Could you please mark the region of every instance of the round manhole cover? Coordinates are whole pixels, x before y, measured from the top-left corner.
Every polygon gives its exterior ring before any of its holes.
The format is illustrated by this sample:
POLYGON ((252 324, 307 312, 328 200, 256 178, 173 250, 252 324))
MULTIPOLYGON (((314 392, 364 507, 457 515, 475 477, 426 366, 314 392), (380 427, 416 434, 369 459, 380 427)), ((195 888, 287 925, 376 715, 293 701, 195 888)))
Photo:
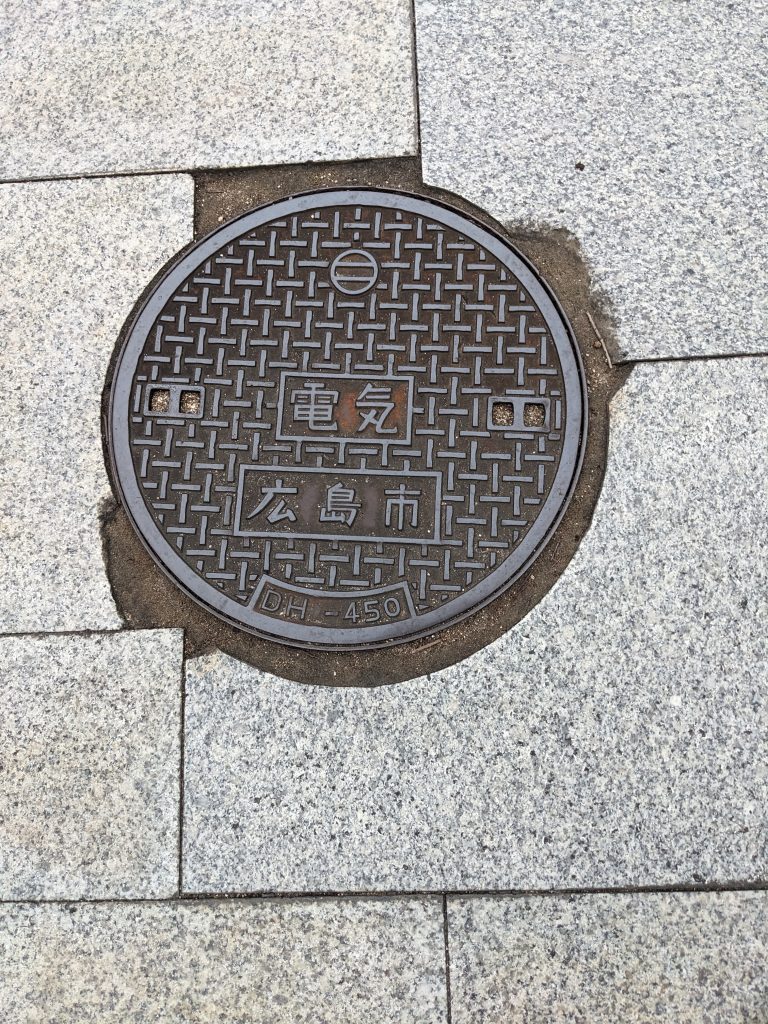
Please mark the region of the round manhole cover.
POLYGON ((226 225, 178 258, 163 274, 127 324, 110 396, 109 441, 117 485, 133 523, 153 557, 187 594, 240 628, 293 644, 339 647, 372 646, 412 639, 445 627, 497 596, 528 567, 556 527, 576 481, 586 427, 586 394, 580 357, 563 316, 537 274, 497 232, 446 205, 413 195, 358 189, 309 193, 261 208, 226 225))

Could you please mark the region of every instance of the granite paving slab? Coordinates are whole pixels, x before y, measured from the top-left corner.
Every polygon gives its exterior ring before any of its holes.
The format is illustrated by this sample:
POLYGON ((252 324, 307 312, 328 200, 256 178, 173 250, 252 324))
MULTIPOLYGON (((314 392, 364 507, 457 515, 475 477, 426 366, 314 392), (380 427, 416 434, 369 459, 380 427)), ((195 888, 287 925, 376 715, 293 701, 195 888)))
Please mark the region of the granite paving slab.
POLYGON ((765 455, 768 438, 768 359, 641 364, 613 401, 610 449, 605 481, 592 526, 558 584, 514 630, 461 664, 405 684, 364 690, 332 689, 280 680, 218 654, 187 662, 184 888, 189 891, 297 891, 579 888, 761 880, 768 878, 767 670, 768 666, 768 543, 765 530, 765 455))
POLYGON ((4 52, 0 121, 4 127, 0 177, 4 180, 123 172, 213 168, 406 155, 417 151, 410 0, 232 0, 218 5, 201 0, 123 0, 103 5, 64 0, 10 0, 0 32, 0 52, 4 52))
POLYGON ((16 900, 170 896, 177 890, 178 876, 180 690, 182 667, 182 632, 167 630, 82 636, 0 637, 0 900, 16 900))
POLYGON ((763 56, 768 10, 763 0, 727 4, 706 0, 691 4, 545 0, 541 2, 477 0, 455 3, 416 0, 421 139, 425 181, 459 192, 508 223, 568 230, 580 241, 598 289, 613 308, 618 327, 614 345, 622 359, 643 359, 768 351, 768 274, 763 241, 768 231, 768 178, 766 154, 768 77, 763 56))
POLYGON ((0 906, 0 963, 7 982, 0 986, 0 1018, 42 1024, 147 1024, 210 1024, 303 1024, 358 1024, 369 1019, 386 1024, 442 1024, 446 1019, 442 902, 435 898, 414 900, 240 901, 81 905, 0 906))
POLYGON ((448 908, 453 1024, 650 1024, 658 1020, 679 1024, 762 1024, 768 1009, 768 932, 765 927, 768 899, 766 892, 726 892, 718 893, 671 893, 558 897, 450 899, 448 908))
POLYGON ((123 321, 151 277, 192 235, 193 186, 187 175, 65 182, 0 185, 0 262, 4 273, 0 294, 0 400, 3 442, 0 462, 0 633, 118 628, 122 623, 112 600, 102 558, 98 519, 100 503, 110 494, 102 448, 99 407, 106 371, 123 321))

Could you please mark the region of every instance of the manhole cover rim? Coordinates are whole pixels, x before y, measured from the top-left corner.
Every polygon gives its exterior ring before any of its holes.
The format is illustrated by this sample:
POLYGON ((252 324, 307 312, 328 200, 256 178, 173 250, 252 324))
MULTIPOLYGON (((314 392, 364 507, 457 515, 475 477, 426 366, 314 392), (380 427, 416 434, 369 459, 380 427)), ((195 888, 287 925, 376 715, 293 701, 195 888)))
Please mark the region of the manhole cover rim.
POLYGON ((585 452, 588 423, 588 398, 583 361, 573 330, 554 293, 525 256, 482 214, 467 213, 442 200, 410 191, 359 187, 318 189, 286 197, 241 214, 178 252, 153 278, 127 318, 120 335, 108 393, 106 430, 112 478, 120 499, 144 547, 164 574, 198 605, 238 629, 289 646, 313 645, 329 650, 369 649, 408 643, 449 628, 494 601, 525 573, 554 535, 575 489, 585 452), (206 260, 248 232, 285 215, 332 206, 354 206, 368 203, 428 216, 465 235, 469 224, 472 229, 471 237, 509 268, 538 306, 549 329, 561 363, 563 378, 569 388, 560 464, 546 500, 513 555, 469 589, 449 603, 418 616, 418 628, 403 634, 402 621, 375 627, 355 627, 352 643, 349 630, 290 623, 290 636, 274 628, 276 620, 251 610, 252 622, 242 621, 243 606, 207 583, 176 552, 153 520, 135 476, 128 432, 120 433, 120 425, 128 422, 134 368, 145 344, 147 333, 179 285, 206 260), (121 371, 130 365, 130 375, 121 371))

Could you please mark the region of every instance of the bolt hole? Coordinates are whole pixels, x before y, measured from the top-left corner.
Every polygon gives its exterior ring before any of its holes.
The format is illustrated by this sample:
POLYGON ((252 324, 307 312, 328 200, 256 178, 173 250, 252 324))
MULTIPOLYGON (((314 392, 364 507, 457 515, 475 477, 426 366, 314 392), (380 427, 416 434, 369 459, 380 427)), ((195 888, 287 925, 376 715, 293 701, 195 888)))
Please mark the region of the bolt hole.
POLYGON ((150 408, 152 412, 167 412, 170 406, 170 391, 163 389, 156 389, 151 393, 150 402, 150 408))
POLYGON ((545 410, 543 405, 530 403, 526 403, 524 410, 524 425, 528 427, 540 427, 544 425, 545 421, 545 410))
POLYGON ((511 403, 497 402, 492 405, 492 423, 496 426, 507 426, 511 427, 514 423, 514 407, 511 403))
POLYGON ((188 414, 199 414, 201 405, 200 394, 195 391, 182 391, 180 398, 180 412, 188 414))

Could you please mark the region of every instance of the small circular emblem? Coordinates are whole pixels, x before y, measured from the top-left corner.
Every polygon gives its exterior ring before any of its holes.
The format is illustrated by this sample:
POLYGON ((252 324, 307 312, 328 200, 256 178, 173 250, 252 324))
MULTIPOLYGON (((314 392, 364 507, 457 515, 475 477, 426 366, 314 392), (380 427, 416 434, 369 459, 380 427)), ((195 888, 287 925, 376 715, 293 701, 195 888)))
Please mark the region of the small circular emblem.
POLYGON ((398 193, 356 189, 313 193, 279 202, 237 218, 176 259, 131 316, 111 387, 109 437, 115 478, 125 507, 152 555, 178 585, 211 611, 247 631, 314 648, 380 646, 431 634, 491 601, 529 566, 553 532, 574 487, 586 428, 586 391, 580 357, 565 320, 540 278, 503 237, 478 221, 434 200, 398 193), (340 299, 374 289, 364 302, 340 299))
POLYGON ((378 277, 378 267, 376 261, 370 253, 361 249, 350 249, 340 254, 334 261, 331 267, 331 279, 336 288, 345 294, 354 295, 362 294, 374 286, 378 277))

